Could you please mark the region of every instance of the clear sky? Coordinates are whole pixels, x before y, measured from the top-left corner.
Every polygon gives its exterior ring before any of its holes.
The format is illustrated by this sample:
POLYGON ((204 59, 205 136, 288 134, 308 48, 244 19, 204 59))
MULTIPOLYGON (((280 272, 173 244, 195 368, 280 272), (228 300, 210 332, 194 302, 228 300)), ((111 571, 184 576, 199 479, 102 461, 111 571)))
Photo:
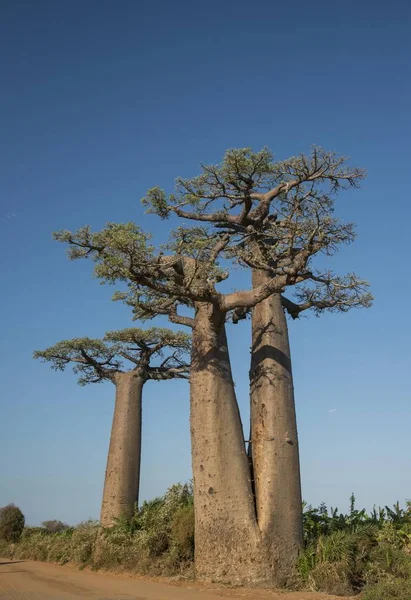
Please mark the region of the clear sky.
MULTIPOLYGON (((371 281, 376 300, 373 309, 316 318, 312 316, 290 324, 301 452, 304 499, 315 505, 322 501, 345 509, 352 490, 361 505, 388 504, 411 497, 409 436, 411 415, 410 364, 410 205, 411 8, 407 0, 326 2, 227 1, 63 0, 2 0, 0 11, 0 165, 1 324, 0 431, 0 506, 12 501, 22 508, 30 525, 54 517, 71 523, 98 516, 113 407, 114 389, 110 383, 80 388, 71 372, 57 373, 31 358, 33 352, 66 337, 102 335, 106 330, 130 326, 130 310, 109 300, 114 289, 102 287, 91 276, 91 263, 67 261, 63 246, 51 240, 51 231, 90 224, 99 229, 106 221, 134 221, 165 236, 170 225, 144 213, 139 201, 148 188, 157 185, 171 190, 175 176, 194 176, 200 162, 219 162, 226 147, 270 147, 280 159, 305 151, 314 143, 352 157, 352 162, 367 169, 368 177, 360 191, 339 196, 337 213, 358 223, 358 241, 335 258, 336 271, 355 271, 371 281)), ((147 383, 144 405, 142 492, 144 499, 163 493, 170 484, 191 478, 187 383, 147 383)), ((239 401, 246 421, 248 396, 249 330, 244 323, 228 330, 239 401)))

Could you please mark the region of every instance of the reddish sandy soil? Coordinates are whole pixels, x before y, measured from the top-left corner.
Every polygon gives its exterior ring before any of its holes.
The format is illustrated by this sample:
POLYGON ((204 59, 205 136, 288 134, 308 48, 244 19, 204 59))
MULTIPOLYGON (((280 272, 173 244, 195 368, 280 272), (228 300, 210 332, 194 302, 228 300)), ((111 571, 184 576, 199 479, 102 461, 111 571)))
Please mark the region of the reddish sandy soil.
POLYGON ((73 568, 38 562, 0 559, 0 600, 141 600, 220 600, 224 598, 230 600, 337 600, 337 597, 323 594, 306 592, 275 592, 270 590, 248 589, 231 589, 167 580, 153 580, 139 577, 80 571, 73 568))

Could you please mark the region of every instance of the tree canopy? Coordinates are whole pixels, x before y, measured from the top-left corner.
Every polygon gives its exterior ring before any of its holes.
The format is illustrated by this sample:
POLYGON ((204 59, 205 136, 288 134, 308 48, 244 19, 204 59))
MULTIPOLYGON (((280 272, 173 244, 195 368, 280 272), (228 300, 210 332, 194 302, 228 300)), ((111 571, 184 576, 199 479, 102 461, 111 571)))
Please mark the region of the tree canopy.
POLYGON ((367 282, 352 273, 338 275, 323 265, 324 261, 318 261, 319 267, 312 264, 317 255, 332 256, 341 245, 353 242, 355 238, 354 223, 345 223, 334 216, 335 197, 341 190, 358 187, 365 174, 363 170, 350 166, 346 158, 313 146, 309 155, 301 155, 277 162, 267 147, 256 153, 249 148, 227 150, 221 165, 202 165, 202 174, 191 179, 177 178, 175 193, 167 195, 161 188, 151 188, 141 202, 149 211, 163 218, 174 214, 181 218, 204 223, 219 238, 225 257, 233 259, 243 266, 267 271, 273 279, 285 278, 284 289, 291 284, 293 299, 283 297, 283 305, 294 319, 304 310, 311 309, 317 314, 325 310, 346 311, 353 307, 368 307, 372 301, 367 282))
POLYGON ((189 371, 187 356, 190 350, 190 336, 184 332, 171 330, 164 328, 153 328, 145 330, 137 328, 128 328, 121 330, 108 332, 102 340, 85 337, 62 341, 42 351, 34 352, 34 358, 50 363, 53 369, 63 371, 69 364, 73 364, 73 371, 80 376, 78 380, 80 385, 100 382, 104 380, 113 380, 114 375, 125 370, 141 369, 145 379, 161 380, 175 378, 187 378, 189 371))
POLYGON ((110 223, 99 232, 93 232, 88 225, 75 232, 63 231, 54 234, 55 239, 69 244, 70 259, 90 258, 96 262, 95 273, 103 282, 125 281, 129 287, 128 292, 118 292, 114 297, 124 300, 133 306, 136 318, 147 318, 164 313, 174 322, 192 326, 190 318, 178 311, 179 304, 192 307, 195 302, 211 302, 223 312, 233 314, 237 319, 253 306, 274 293, 282 293, 284 307, 294 319, 304 310, 312 309, 318 314, 324 310, 345 311, 353 307, 368 307, 372 300, 368 283, 353 273, 340 275, 329 269, 323 257, 330 257, 343 245, 355 241, 354 224, 344 222, 334 216, 335 196, 342 190, 357 187, 365 173, 346 164, 348 160, 314 146, 308 156, 302 155, 276 163, 268 148, 254 154, 250 148, 229 150, 220 165, 202 166, 202 174, 191 179, 177 179, 175 193, 167 195, 161 188, 151 188, 142 201, 149 211, 166 218, 173 214, 198 223, 190 227, 185 224, 172 230, 168 243, 158 250, 152 243, 152 236, 133 223, 120 224, 110 223), (228 260, 249 268, 265 269, 270 275, 269 281, 254 289, 222 294, 216 286, 229 277, 228 260), (291 288, 291 295, 285 296, 286 288, 291 288))

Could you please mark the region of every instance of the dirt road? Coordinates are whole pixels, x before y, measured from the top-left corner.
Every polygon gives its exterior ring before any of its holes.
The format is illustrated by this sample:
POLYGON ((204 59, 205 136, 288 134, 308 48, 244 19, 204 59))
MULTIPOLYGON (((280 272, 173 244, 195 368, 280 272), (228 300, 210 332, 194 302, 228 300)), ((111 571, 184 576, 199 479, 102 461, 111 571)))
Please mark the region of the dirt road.
POLYGON ((278 593, 261 590, 223 590, 206 587, 156 582, 139 578, 87 572, 40 562, 0 559, 0 600, 224 600, 303 600, 334 600, 332 596, 299 592, 293 593, 278 593))

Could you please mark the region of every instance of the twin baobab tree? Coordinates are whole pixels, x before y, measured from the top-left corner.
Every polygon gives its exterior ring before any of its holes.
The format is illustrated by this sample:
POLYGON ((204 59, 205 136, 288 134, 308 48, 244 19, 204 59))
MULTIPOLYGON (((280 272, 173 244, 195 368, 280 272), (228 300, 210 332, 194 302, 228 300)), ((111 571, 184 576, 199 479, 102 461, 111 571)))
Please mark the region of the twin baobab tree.
POLYGON ((203 166, 201 175, 190 180, 178 179, 175 194, 168 196, 158 188, 150 189, 143 201, 148 209, 163 218, 173 215, 186 221, 173 231, 168 244, 159 251, 151 244, 151 236, 132 223, 122 224, 110 223, 98 233, 85 226, 74 233, 65 231, 55 234, 56 239, 68 244, 70 258, 91 258, 95 263, 95 274, 105 282, 127 282, 129 290, 115 295, 132 307, 136 318, 145 319, 167 314, 169 321, 192 327, 190 393, 192 457, 195 496, 196 568, 199 578, 242 583, 281 583, 287 578, 302 542, 301 501, 298 448, 288 336, 284 310, 295 318, 303 311, 311 309, 318 313, 326 310, 345 311, 353 307, 369 306, 371 299, 367 284, 352 274, 340 277, 324 267, 322 256, 332 255, 341 244, 353 242, 353 227, 333 217, 334 196, 340 189, 357 185, 363 173, 346 165, 346 160, 315 147, 310 154, 275 163, 268 149, 255 154, 249 149, 229 150, 220 166, 203 166), (251 451, 247 452, 232 376, 225 326, 227 319, 240 320, 252 311, 251 407, 251 451), (219 284, 230 277, 230 260, 252 271, 252 287, 224 294, 219 284), (186 225, 187 219, 195 222, 191 228, 186 225), (193 309, 188 317, 186 307, 193 309))
POLYGON ((79 384, 98 383, 107 380, 112 382, 116 389, 115 405, 107 463, 100 521, 104 527, 110 527, 121 517, 131 517, 138 500, 140 477, 142 412, 142 402, 143 386, 148 380, 161 381, 176 378, 188 378, 189 368, 185 358, 190 349, 190 336, 183 332, 176 332, 161 328, 154 328, 147 330, 130 328, 107 333, 102 340, 86 338, 79 338, 62 341, 43 351, 35 351, 34 357, 49 362, 54 370, 64 370, 69 364, 73 365, 74 372, 79 375, 79 384), (128 370, 124 370, 124 363, 131 365, 128 370))

